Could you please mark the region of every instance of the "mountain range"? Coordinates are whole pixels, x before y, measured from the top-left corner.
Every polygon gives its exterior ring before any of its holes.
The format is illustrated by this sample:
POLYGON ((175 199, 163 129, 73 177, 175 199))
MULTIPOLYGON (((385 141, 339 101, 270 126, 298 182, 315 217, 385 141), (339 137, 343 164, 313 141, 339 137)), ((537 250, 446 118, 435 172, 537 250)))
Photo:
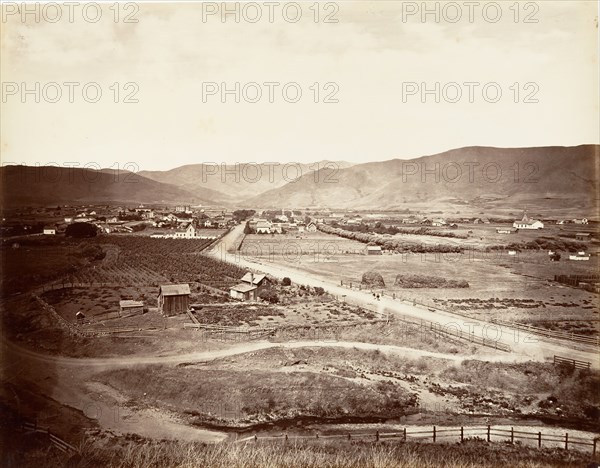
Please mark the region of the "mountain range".
POLYGON ((44 205, 59 203, 91 203, 96 202, 184 204, 236 207, 268 208, 317 207, 370 209, 402 209, 413 203, 440 202, 462 204, 477 202, 523 204, 533 200, 554 200, 563 206, 596 207, 600 172, 600 145, 582 145, 574 147, 499 148, 487 147, 467 147, 412 159, 397 159, 353 165, 343 161, 322 161, 311 164, 262 164, 219 165, 206 163, 182 166, 168 171, 143 171, 135 173, 53 167, 7 166, 0 168, 3 206, 44 205))

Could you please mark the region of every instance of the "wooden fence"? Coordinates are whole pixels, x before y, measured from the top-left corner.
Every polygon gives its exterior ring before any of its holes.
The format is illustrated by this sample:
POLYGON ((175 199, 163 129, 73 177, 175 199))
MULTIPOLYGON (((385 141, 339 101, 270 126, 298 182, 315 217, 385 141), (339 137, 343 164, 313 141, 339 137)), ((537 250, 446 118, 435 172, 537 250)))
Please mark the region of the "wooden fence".
POLYGON ((21 425, 20 429, 26 432, 32 432, 39 433, 47 435, 50 443, 57 448, 63 452, 68 453, 79 453, 78 449, 51 432, 50 428, 38 426, 36 422, 23 421, 21 425))
POLYGON ((548 338, 551 338, 569 341, 586 345, 595 346, 595 347, 600 345, 600 341, 599 337, 596 337, 578 334, 559 331, 555 331, 529 325, 495 319, 489 320, 493 323, 507 327, 525 331, 548 338))
POLYGON ((582 361, 574 359, 567 358, 556 355, 554 355, 554 365, 564 365, 573 367, 576 369, 591 369, 591 363, 587 361, 582 361))
POLYGON ((238 443, 245 442, 302 440, 316 440, 339 439, 362 441, 377 441, 398 439, 404 442, 410 439, 423 441, 430 440, 434 443, 443 438, 449 438, 463 442, 468 438, 481 438, 488 442, 509 441, 513 443, 520 440, 537 441, 537 448, 542 448, 544 442, 548 443, 559 444, 566 450, 573 446, 591 447, 593 456, 596 456, 597 443, 600 437, 591 439, 569 436, 568 432, 563 435, 551 434, 544 434, 540 431, 536 432, 514 430, 514 428, 507 429, 488 425, 480 427, 440 428, 433 425, 432 429, 416 430, 408 431, 406 427, 400 432, 392 432, 388 433, 377 431, 373 433, 354 433, 327 435, 299 436, 289 436, 285 434, 278 436, 253 436, 238 440, 238 443))

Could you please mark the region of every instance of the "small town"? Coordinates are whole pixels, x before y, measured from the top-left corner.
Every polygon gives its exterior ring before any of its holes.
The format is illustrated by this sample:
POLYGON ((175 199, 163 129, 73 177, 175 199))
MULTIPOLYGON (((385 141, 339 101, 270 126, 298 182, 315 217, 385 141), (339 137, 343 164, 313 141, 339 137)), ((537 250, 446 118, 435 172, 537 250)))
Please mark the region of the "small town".
POLYGON ((1 2, 0 168, 0 466, 26 468, 600 468, 600 59, 597 2, 413 2, 409 1, 295 2, 1 2))

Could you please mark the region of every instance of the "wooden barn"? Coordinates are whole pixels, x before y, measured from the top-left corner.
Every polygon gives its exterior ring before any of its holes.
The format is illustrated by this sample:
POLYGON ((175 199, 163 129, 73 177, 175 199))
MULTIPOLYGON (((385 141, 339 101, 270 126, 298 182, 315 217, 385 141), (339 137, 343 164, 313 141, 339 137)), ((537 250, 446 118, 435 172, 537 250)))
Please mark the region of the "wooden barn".
POLYGON ((366 250, 366 254, 369 255, 382 255, 382 250, 381 246, 367 246, 366 250))
POLYGON ((122 300, 119 302, 120 310, 120 316, 123 317, 134 315, 139 315, 143 314, 143 310, 144 306, 143 302, 139 301, 127 300, 122 300))
POLYGON ((158 308, 160 313, 166 316, 171 316, 188 312, 190 301, 190 289, 188 284, 178 284, 176 285, 162 285, 159 287, 158 304, 158 308))

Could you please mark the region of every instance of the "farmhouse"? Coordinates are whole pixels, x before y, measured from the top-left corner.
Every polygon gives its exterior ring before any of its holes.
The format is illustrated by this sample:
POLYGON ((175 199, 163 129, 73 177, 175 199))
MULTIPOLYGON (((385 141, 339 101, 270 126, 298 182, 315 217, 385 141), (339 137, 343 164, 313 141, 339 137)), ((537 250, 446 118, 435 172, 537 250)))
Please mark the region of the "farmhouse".
POLYGON ((262 219, 258 219, 260 220, 257 220, 255 229, 257 234, 269 234, 271 231, 272 226, 270 222, 266 220, 262 219))
POLYGON ((315 223, 313 222, 309 222, 306 226, 306 228, 305 228, 307 232, 315 232, 317 231, 317 227, 315 223))
POLYGON ((590 257, 589 254, 584 253, 586 252, 578 252, 578 254, 576 255, 571 255, 569 256, 569 260, 576 261, 589 261, 590 257))
POLYGON ((120 316, 129 316, 134 315, 143 314, 143 309, 144 305, 142 301, 124 300, 119 301, 120 311, 120 316))
POLYGON ((43 232, 44 235, 55 235, 56 233, 56 229, 54 228, 48 227, 44 227, 43 232))
POLYGON ((575 224, 579 224, 586 225, 588 224, 588 220, 587 218, 583 218, 581 219, 574 219, 571 221, 575 224))
POLYGON ((382 255, 382 250, 381 246, 367 246, 366 250, 366 254, 369 255, 382 255))
POLYGON ((171 316, 187 312, 189 305, 190 288, 188 284, 178 284, 176 285, 162 285, 159 287, 158 304, 159 312, 166 316, 171 316))
POLYGON ((241 283, 237 285, 230 288, 230 297, 243 301, 256 301, 258 296, 258 289, 256 286, 246 283, 241 283))
POLYGON ((252 286, 256 286, 259 290, 263 288, 268 284, 268 280, 265 274, 258 274, 256 275, 251 272, 248 272, 242 277, 241 282, 252 286))
POLYGON ((196 235, 196 231, 192 223, 190 223, 184 228, 175 230, 175 234, 172 236, 175 238, 194 238, 196 235))
POLYGON ((519 229, 528 229, 530 230, 543 229, 544 225, 541 221, 537 220, 529 219, 525 213, 522 220, 513 222, 513 227, 519 229))
POLYGON ((575 238, 579 241, 588 241, 590 238, 590 234, 588 233, 576 233, 575 238))

